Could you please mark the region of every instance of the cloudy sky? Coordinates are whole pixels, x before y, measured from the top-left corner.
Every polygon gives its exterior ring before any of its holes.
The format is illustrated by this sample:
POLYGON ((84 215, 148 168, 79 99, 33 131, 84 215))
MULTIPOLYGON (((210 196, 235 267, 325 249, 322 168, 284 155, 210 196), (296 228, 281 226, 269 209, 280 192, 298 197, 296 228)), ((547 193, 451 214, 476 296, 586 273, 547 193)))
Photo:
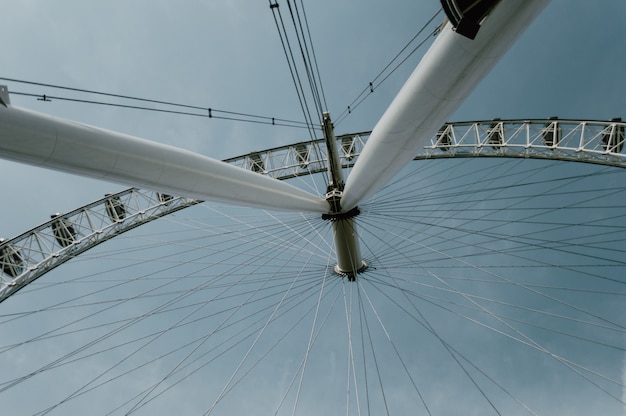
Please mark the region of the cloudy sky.
MULTIPOLYGON (((303 119, 267 2, 187 2, 175 5, 165 2, 128 2, 97 5, 68 1, 54 2, 25 1, 5 4, 3 77, 19 79, 294 120, 303 119)), ((584 2, 554 1, 501 63, 452 118, 458 120, 548 117, 605 119, 619 116, 624 105, 622 69, 623 28, 614 20, 625 6, 617 0, 600 7, 584 2)), ((307 7, 329 111, 338 116, 437 10, 438 2, 404 2, 391 5, 376 3, 316 3, 307 7)), ((198 151, 218 159, 308 138, 306 131, 223 121, 177 117, 62 102, 43 103, 31 98, 12 96, 13 104, 198 151)), ((1 234, 9 236, 47 216, 49 211, 65 211, 86 200, 92 200, 111 186, 70 185, 69 178, 2 163, 13 179, 5 185, 22 200, 32 195, 33 200, 23 202, 43 208, 24 222, 15 221, 1 234), (48 208, 39 202, 42 195, 61 200, 48 208), (69 196, 77 186, 83 192, 94 191, 77 199, 69 196)), ((370 130, 416 63, 417 55, 388 80, 351 115, 336 127, 338 133, 370 130)), ((3 81, 13 91, 52 95, 61 92, 3 81)))
MULTIPOLYGON (((303 119, 268 2, 247 0, 215 1, 114 0, 99 4, 82 1, 3 0, 0 33, 3 45, 0 77, 186 104, 220 110, 293 120, 303 119)), ((620 0, 587 1, 553 0, 515 45, 449 121, 501 118, 528 119, 556 116, 561 118, 603 120, 626 116, 626 81, 622 73, 626 63, 625 3, 620 0)), ((439 9, 439 1, 318 1, 305 3, 322 82, 331 117, 337 119, 367 85, 439 9)), ((219 159, 309 139, 307 129, 158 113, 55 100, 48 102, 13 94, 11 104, 192 150, 219 159)), ((0 208, 4 220, 0 226, 0 237, 12 237, 45 221, 51 213, 68 211, 126 187, 0 160, 5 196, 0 208)), ((371 130, 423 53, 425 47, 412 56, 347 117, 335 125, 337 134, 371 130)), ((120 102, 122 101, 0 79, 13 92, 120 102)), ((581 415, 605 405, 591 401, 581 415)), ((463 391, 462 384, 445 386, 457 394, 463 391)), ((432 393, 434 403, 447 400, 432 393)), ((11 403, 17 414, 21 414, 18 403, 11 403)), ((560 383, 557 378, 539 383, 560 383)), ((551 401, 549 396, 538 399, 542 403, 551 401)), ((286 15, 285 2, 280 1, 281 9, 286 15)), ((618 409, 613 401, 606 409, 618 409)))

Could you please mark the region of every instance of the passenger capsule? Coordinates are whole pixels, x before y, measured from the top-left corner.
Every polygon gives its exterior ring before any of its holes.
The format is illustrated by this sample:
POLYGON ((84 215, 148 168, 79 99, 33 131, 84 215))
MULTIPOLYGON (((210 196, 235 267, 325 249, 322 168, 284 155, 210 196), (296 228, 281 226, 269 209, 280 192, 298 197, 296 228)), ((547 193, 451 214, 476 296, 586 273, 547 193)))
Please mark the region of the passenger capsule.
POLYGON ((343 137, 341 140, 341 147, 343 155, 344 158, 349 161, 353 159, 355 155, 354 154, 354 138, 352 137, 343 137))
POLYGON ((157 193, 157 198, 160 203, 165 205, 169 205, 169 204, 173 199, 174 198, 172 195, 161 193, 157 193))
POLYGON ((251 169, 253 172, 261 173, 265 172, 265 169, 263 160, 260 154, 258 153, 254 153, 249 156, 250 157, 250 161, 251 169))
POLYGON ((66 218, 61 216, 57 213, 58 214, 52 214, 51 217, 54 221, 52 221, 51 226, 54 236, 57 242, 61 247, 65 248, 73 244, 76 240, 76 231, 72 223, 66 218))
MULTIPOLYGON (((16 249, 13 245, 4 245, 0 250, 0 268, 2 272, 13 278, 17 277, 24 271, 24 267, 25 263, 20 251, 16 249)), ((6 240, 0 238, 0 244, 6 240)))
POLYGON ((306 144, 300 143, 302 144, 298 144, 295 146, 296 158, 298 164, 299 164, 300 168, 305 169, 308 167, 309 161, 309 148, 306 144))
POLYGON ((558 146, 561 140, 561 128, 558 122, 557 123, 558 117, 552 117, 548 120, 552 120, 546 123, 543 132, 543 141, 546 146, 551 147, 558 146))
MULTIPOLYGON (((609 126, 605 132, 602 137, 602 146, 605 151, 616 153, 620 153, 623 149, 625 136, 624 133, 624 126, 622 125, 612 124, 614 125, 609 126)), ((615 118, 610 121, 613 123, 621 123, 623 119, 619 118, 615 118)))
POLYGON ((437 139, 436 146, 440 149, 444 151, 448 151, 452 143, 452 138, 449 129, 446 128, 446 126, 442 126, 442 128, 437 132, 436 139, 437 139))
POLYGON ((491 143, 493 150, 499 150, 504 142, 503 127, 499 120, 501 119, 497 118, 493 119, 494 123, 491 123, 490 127, 487 133, 487 140, 490 145, 491 143))
POLYGON ((119 196, 111 196, 111 194, 105 194, 106 199, 105 204, 106 211, 109 218, 112 222, 120 222, 124 220, 126 216, 126 210, 124 205, 119 196))

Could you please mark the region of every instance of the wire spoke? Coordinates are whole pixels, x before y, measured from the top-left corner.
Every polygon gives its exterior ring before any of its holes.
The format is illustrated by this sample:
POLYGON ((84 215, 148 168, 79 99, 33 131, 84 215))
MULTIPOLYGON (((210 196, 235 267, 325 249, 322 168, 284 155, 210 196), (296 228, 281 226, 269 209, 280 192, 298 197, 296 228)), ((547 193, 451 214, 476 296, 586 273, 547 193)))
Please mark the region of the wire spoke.
MULTIPOLYGON (((63 267, 76 271, 49 274, 12 297, 0 321, 5 334, 17 333, 14 328, 31 328, 23 337, 4 337, 0 350, 4 357, 33 353, 54 344, 67 346, 18 366, 14 359, 0 382, 3 396, 76 369, 99 363, 65 388, 51 389, 50 400, 30 412, 38 415, 67 413, 105 395, 112 398, 103 408, 105 414, 151 413, 182 394, 197 398, 189 403, 190 413, 242 412, 247 403, 267 403, 266 414, 294 414, 312 407, 347 414, 397 414, 408 403, 430 415, 472 406, 492 414, 543 414, 547 407, 529 385, 534 370, 561 380, 609 406, 622 406, 623 375, 611 364, 624 355, 626 324, 618 311, 624 300, 624 204, 619 169, 587 165, 575 170, 555 161, 490 160, 461 160, 416 161, 361 209, 358 224, 362 254, 370 266, 352 282, 334 273, 333 229, 321 218, 307 214, 264 211, 203 203, 144 226, 80 256, 63 267), (436 399, 444 385, 459 397, 458 403, 443 403, 436 399), (528 370, 519 368, 508 356, 527 362, 528 370)), ((324 173, 293 178, 294 184, 309 179, 314 190, 324 173)))

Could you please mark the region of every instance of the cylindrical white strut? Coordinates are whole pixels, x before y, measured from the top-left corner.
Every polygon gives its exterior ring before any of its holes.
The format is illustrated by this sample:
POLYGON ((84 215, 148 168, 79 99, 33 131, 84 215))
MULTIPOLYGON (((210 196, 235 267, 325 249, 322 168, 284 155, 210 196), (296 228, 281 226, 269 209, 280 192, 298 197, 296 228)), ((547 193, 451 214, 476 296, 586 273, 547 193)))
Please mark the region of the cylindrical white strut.
POLYGON ((332 221, 335 240, 335 245, 337 256, 337 264, 334 269, 336 273, 347 276, 350 281, 356 280, 356 275, 367 268, 367 264, 362 260, 359 245, 356 224, 353 218, 346 218, 332 221))
POLYGON ((218 200, 243 205, 273 209, 327 213, 327 203, 322 199, 284 182, 189 151, 131 136, 14 107, 8 103, 8 93, 5 86, 0 86, 0 145, 0 157, 11 160, 96 178, 203 200, 218 200))
POLYGON ((549 0, 501 0, 482 24, 476 38, 472 40, 453 31, 450 24, 446 25, 375 127, 368 141, 346 181, 342 203, 344 209, 350 209, 378 191, 400 171, 432 137, 524 30, 547 4, 549 0))

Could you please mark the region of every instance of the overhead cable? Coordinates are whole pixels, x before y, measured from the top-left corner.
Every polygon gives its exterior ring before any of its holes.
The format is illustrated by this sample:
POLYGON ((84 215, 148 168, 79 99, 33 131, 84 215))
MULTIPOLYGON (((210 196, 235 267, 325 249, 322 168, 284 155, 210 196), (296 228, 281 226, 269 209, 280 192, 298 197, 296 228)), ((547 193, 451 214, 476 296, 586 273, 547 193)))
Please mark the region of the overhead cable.
MULTIPOLYGON (((322 104, 321 99, 321 82, 316 79, 315 72, 313 68, 313 61, 309 49, 312 49, 312 45, 309 47, 303 26, 296 0, 294 0, 294 5, 292 9, 291 0, 287 0, 293 24, 297 38, 300 51, 309 82, 310 89, 320 122, 322 119, 321 117, 325 109, 322 104)), ((302 3, 302 7, 304 10, 304 6, 302 3)))
POLYGON ((439 9, 419 30, 405 45, 375 77, 368 84, 344 110, 339 116, 335 122, 335 126, 342 121, 349 115, 370 95, 383 83, 419 49, 432 37, 438 34, 443 27, 443 23, 439 25, 425 37, 403 58, 392 68, 390 68, 405 52, 409 47, 432 23, 441 13, 442 9, 439 9))
POLYGON ((257 115, 198 106, 131 96, 77 88, 10 78, 0 77, 0 80, 36 86, 52 88, 69 91, 104 96, 153 104, 157 104, 163 106, 198 111, 184 111, 165 108, 160 108, 84 99, 66 97, 43 94, 10 91, 12 95, 17 95, 35 97, 41 101, 61 100, 80 103, 102 105, 114 107, 181 115, 210 118, 243 122, 309 129, 318 127, 312 126, 306 122, 290 120, 281 118, 257 115))
MULTIPOLYGON (((292 27, 288 30, 282 15, 278 1, 269 0, 269 4, 276 26, 296 92, 305 120, 313 125, 313 119, 317 120, 318 126, 322 125, 322 115, 326 108, 326 102, 319 73, 319 68, 315 55, 311 34, 302 0, 298 6, 297 0, 286 0, 292 27), (296 43, 299 50, 301 61, 296 59, 294 49, 296 43), (305 90, 304 81, 305 77, 310 87, 305 90), (296 39, 292 42, 289 38, 295 35, 296 39)), ((315 139, 315 132, 310 129, 311 138, 315 139)))
MULTIPOLYGON (((315 67, 315 72, 319 81, 320 79, 320 91, 325 110, 329 108, 328 107, 325 96, 323 87, 321 82, 321 78, 315 52, 315 48, 311 47, 312 61, 315 67)), ((308 38, 311 45, 313 45, 310 29, 307 16, 306 17, 306 12, 304 8, 303 0, 300 0, 302 7, 305 24, 308 38)))
MULTIPOLYGON (((270 0, 268 0, 278 32, 281 43, 288 65, 291 77, 292 77, 298 98, 305 119, 309 126, 313 124, 310 110, 306 98, 296 63, 293 54, 292 48, 288 38, 285 24, 278 3, 274 3, 270 0)), ((315 133, 311 127, 309 131, 311 139, 315 139, 315 133)), ((317 125, 321 126, 321 122, 317 125)))

